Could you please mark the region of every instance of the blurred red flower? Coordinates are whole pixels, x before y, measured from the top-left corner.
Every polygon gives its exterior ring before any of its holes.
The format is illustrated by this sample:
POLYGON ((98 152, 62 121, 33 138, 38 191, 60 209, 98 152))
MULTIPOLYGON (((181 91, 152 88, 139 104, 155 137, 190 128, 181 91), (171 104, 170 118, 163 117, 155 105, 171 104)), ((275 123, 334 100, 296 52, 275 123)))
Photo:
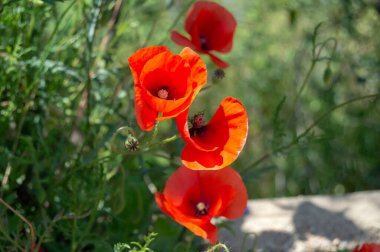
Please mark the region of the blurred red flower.
POLYGON ((365 243, 361 246, 360 250, 359 248, 354 250, 353 252, 380 252, 380 246, 379 244, 371 243, 365 243))
POLYGON ((214 63, 221 68, 225 68, 229 65, 214 55, 211 51, 215 51, 223 53, 229 52, 232 48, 233 38, 237 23, 233 15, 222 6, 214 2, 202 1, 198 1, 191 7, 187 15, 184 28, 186 32, 190 34, 191 40, 175 31, 171 32, 171 37, 174 42, 182 46, 187 46, 192 48, 201 53, 205 53, 209 55, 214 63))
POLYGON ((182 163, 187 167, 194 170, 213 169, 221 169, 231 164, 236 159, 243 148, 247 137, 248 129, 248 119, 246 110, 238 100, 232 97, 226 97, 221 103, 219 107, 207 125, 205 125, 205 120, 203 114, 196 114, 191 121, 192 127, 189 128, 188 117, 188 110, 176 117, 176 121, 179 132, 186 143, 186 145, 182 152, 181 157, 182 163))
POLYGON ((165 46, 153 46, 152 47, 142 48, 128 58, 129 65, 133 75, 134 80, 135 100, 135 110, 137 121, 141 129, 146 130, 151 130, 154 126, 156 120, 162 120, 174 117, 188 108, 202 86, 206 84, 207 78, 207 70, 205 64, 197 54, 189 48, 184 48, 179 55, 172 54, 165 46), (161 116, 157 117, 160 112, 161 116))
POLYGON ((210 222, 213 217, 219 216, 223 216, 229 219, 235 219, 242 216, 247 206, 247 192, 243 182, 240 176, 236 171, 229 167, 222 170, 210 171, 197 171, 191 170, 182 165, 178 170, 173 173, 166 183, 163 193, 156 193, 156 201, 160 209, 176 221, 187 228, 195 234, 209 240, 213 245, 217 239, 217 227, 210 222))

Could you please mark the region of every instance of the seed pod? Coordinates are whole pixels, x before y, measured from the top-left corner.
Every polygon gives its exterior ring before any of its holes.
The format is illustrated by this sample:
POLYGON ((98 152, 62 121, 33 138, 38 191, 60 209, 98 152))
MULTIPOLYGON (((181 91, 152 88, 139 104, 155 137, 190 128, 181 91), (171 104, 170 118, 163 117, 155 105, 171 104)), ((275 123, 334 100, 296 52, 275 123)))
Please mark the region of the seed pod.
POLYGON ((132 128, 128 127, 129 126, 125 126, 120 128, 113 134, 111 141, 111 147, 112 151, 122 154, 126 154, 140 150, 140 143, 135 134, 132 128))
POLYGON ((140 147, 138 139, 133 136, 134 135, 129 135, 126 140, 125 143, 125 147, 126 147, 128 151, 134 152, 140 149, 140 147))
POLYGON ((214 72, 213 79, 216 80, 220 80, 224 78, 225 76, 225 71, 222 69, 216 69, 214 72))

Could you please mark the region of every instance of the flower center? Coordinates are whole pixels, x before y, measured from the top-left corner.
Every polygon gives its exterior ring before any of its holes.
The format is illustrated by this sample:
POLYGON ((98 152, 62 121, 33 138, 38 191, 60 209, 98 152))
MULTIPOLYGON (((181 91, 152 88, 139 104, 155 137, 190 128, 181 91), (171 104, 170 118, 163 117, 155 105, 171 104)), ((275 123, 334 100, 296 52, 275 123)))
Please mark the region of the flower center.
POLYGON ((203 127, 205 123, 205 119, 203 114, 201 113, 199 113, 195 115, 193 119, 193 128, 199 128, 203 127))
POLYGON ((201 50, 207 51, 208 50, 207 41, 205 37, 201 36, 200 38, 200 42, 201 50))
POLYGON ((196 136, 200 136, 204 133, 205 127, 205 117, 203 113, 202 112, 198 112, 200 113, 195 114, 193 118, 190 121, 192 125, 192 126, 189 130, 190 136, 192 137, 196 136))
POLYGON ((207 215, 208 211, 207 210, 207 205, 203 202, 198 202, 196 205, 196 211, 195 215, 197 216, 202 215, 207 215))
POLYGON ((162 88, 157 92, 157 96, 162 99, 166 99, 164 100, 168 99, 169 93, 167 89, 166 88, 162 88))

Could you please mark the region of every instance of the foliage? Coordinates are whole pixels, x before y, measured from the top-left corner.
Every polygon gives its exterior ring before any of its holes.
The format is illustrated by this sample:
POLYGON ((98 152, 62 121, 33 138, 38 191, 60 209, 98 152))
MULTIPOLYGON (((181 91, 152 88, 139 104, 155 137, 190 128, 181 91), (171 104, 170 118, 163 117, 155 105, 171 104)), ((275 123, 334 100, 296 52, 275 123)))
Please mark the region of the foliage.
POLYGON ((157 233, 149 233, 148 235, 144 236, 144 245, 139 244, 141 243, 135 242, 131 242, 131 245, 130 245, 126 243, 118 243, 114 245, 114 252, 122 252, 126 249, 130 249, 127 251, 132 252, 146 252, 153 251, 148 247, 153 240, 154 240, 157 233), (135 246, 132 248, 131 250, 131 246, 135 246))
MULTIPOLYGON (((165 44, 174 52, 182 50, 170 40, 170 30, 182 30, 184 15, 193 1, 117 0, 51 1, 5 0, 0 3, 0 197, 4 203, 0 204, 0 251, 28 251, 34 242, 46 251, 112 251, 113 245, 121 241, 142 240, 142 235, 153 231, 159 234, 153 243, 145 242, 151 250, 194 251, 207 250, 207 245, 160 212, 154 202, 154 192, 162 189, 167 178, 180 164, 179 156, 184 145, 177 138, 173 121, 160 122, 159 133, 139 131, 134 115, 133 81, 126 58, 143 46, 165 44), (122 147, 131 137, 139 139, 139 151, 128 151, 122 147)), ((379 68, 380 62, 379 11, 370 0, 351 1, 270 0, 266 1, 219 1, 237 17, 238 25, 232 52, 222 58, 230 64, 223 79, 211 78, 215 69, 207 57, 202 58, 208 63, 209 82, 190 113, 205 111, 206 118, 210 118, 226 93, 242 101, 248 112, 250 130, 245 149, 232 165, 244 178, 250 198, 312 194, 335 194, 380 188, 379 150, 380 146, 379 68)), ((136 244, 128 242, 119 248, 143 249, 136 244)))

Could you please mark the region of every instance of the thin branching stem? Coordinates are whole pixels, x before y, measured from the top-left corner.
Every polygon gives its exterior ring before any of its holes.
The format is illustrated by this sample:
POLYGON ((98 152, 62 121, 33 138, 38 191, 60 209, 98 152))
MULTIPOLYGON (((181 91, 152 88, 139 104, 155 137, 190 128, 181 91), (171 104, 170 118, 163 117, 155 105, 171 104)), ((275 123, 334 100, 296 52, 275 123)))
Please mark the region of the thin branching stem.
POLYGON ((331 108, 326 112, 324 113, 319 117, 312 123, 301 133, 292 141, 289 143, 266 153, 261 156, 258 160, 254 162, 250 165, 240 171, 243 173, 265 161, 274 154, 280 152, 281 152, 291 147, 296 144, 304 137, 315 127, 323 120, 334 111, 340 108, 355 102, 359 101, 373 98, 378 99, 380 95, 378 94, 371 94, 369 95, 353 98, 335 106, 331 108))
POLYGON ((1 228, 3 227, 0 227, 0 232, 5 238, 6 239, 16 248, 17 248, 21 251, 24 249, 14 240, 1 228))
POLYGON ((59 27, 61 23, 64 19, 64 18, 69 11, 77 1, 72 1, 69 5, 63 12, 61 16, 59 18, 55 26, 53 31, 49 37, 48 41, 51 41, 57 32, 59 27))
MULTIPOLYGON (((196 0, 191 0, 181 11, 174 20, 172 24, 168 29, 168 33, 172 32, 171 31, 177 24, 183 15, 187 12, 189 8, 193 3, 196 0)), ((167 36, 165 36, 160 42, 159 44, 164 44, 166 42, 167 36)))
POLYGON ((35 246, 35 231, 33 226, 30 221, 29 221, 20 213, 6 202, 1 198, 0 199, 0 203, 10 210, 11 211, 18 217, 28 225, 30 230, 31 249, 32 252, 35 246))
POLYGON ((89 216, 91 212, 91 210, 88 211, 82 214, 78 215, 71 214, 65 215, 62 213, 57 214, 54 218, 49 224, 44 231, 40 237, 39 241, 36 247, 39 248, 44 239, 47 235, 49 231, 51 231, 55 224, 60 221, 63 220, 81 219, 85 218, 89 216))
POLYGON ((102 0, 94 0, 94 8, 92 9, 91 16, 90 24, 88 28, 86 39, 86 62, 85 66, 86 72, 86 94, 87 92, 86 101, 87 108, 86 111, 86 122, 87 130, 90 126, 90 118, 92 107, 91 97, 92 81, 92 76, 91 72, 92 60, 93 42, 94 42, 96 28, 98 19, 100 15, 101 6, 102 4, 102 0))
POLYGON ((222 249, 226 252, 230 252, 229 248, 224 244, 223 243, 219 243, 209 248, 206 252, 213 252, 218 250, 216 249, 222 249))
POLYGON ((153 134, 151 139, 149 143, 149 145, 152 145, 154 142, 158 134, 159 126, 159 122, 161 121, 157 120, 155 124, 153 134))

